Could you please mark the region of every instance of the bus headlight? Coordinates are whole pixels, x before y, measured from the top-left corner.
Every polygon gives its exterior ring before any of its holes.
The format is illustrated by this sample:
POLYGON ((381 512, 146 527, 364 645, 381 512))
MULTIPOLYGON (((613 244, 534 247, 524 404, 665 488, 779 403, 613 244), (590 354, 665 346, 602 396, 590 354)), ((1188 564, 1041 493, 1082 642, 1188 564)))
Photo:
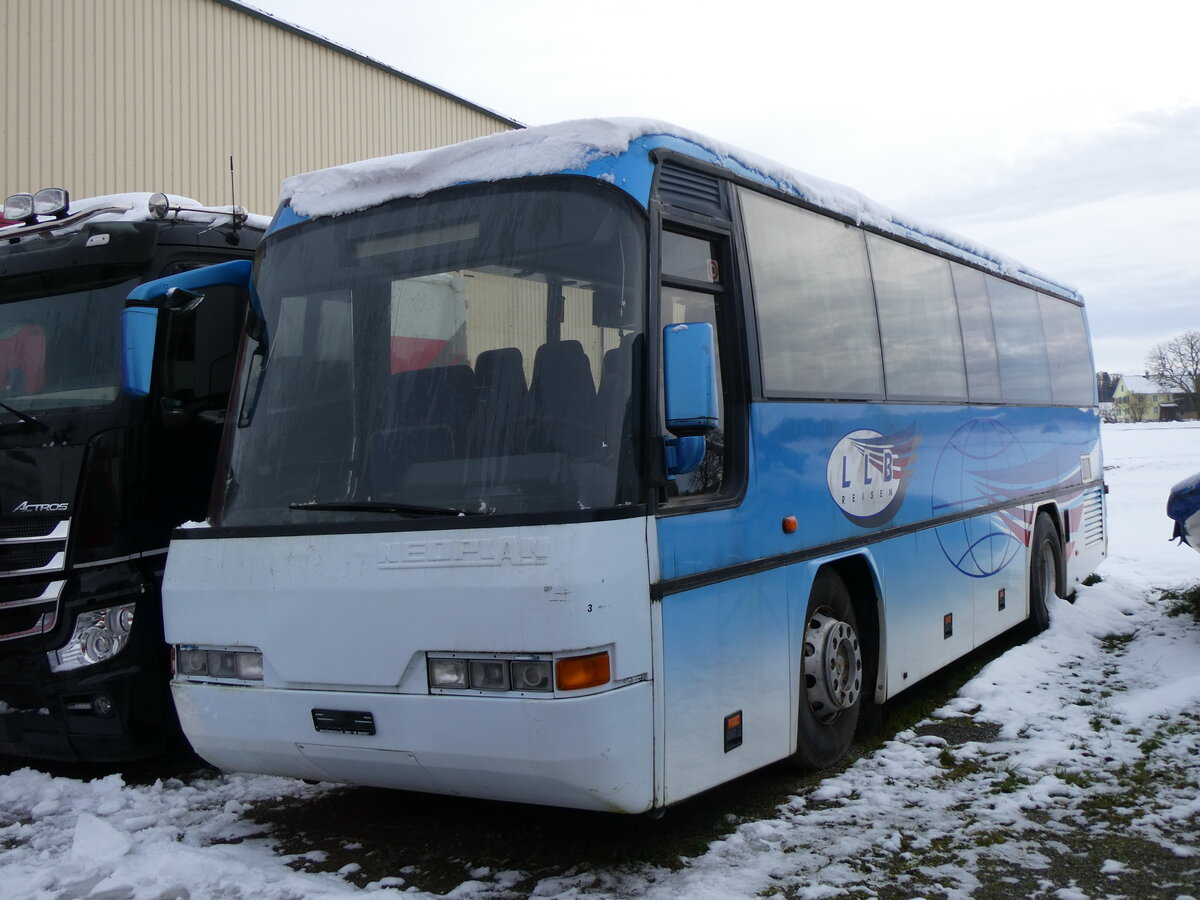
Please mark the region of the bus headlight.
POLYGON ((131 603, 119 606, 84 612, 76 617, 72 635, 63 647, 47 654, 51 670, 55 672, 68 671, 108 660, 121 651, 128 641, 134 619, 135 604, 131 603))
POLYGON ((478 690, 501 691, 509 691, 509 664, 507 660, 470 660, 469 666, 471 686, 478 690))
POLYGON ((437 688, 464 689, 469 686, 467 660, 455 658, 430 658, 428 662, 430 686, 437 688))
POLYGON ((521 691, 551 691, 551 665, 549 661, 539 661, 515 660, 511 665, 512 690, 521 691))
POLYGON ((175 649, 175 674, 181 678, 226 679, 241 681, 263 681, 263 657, 261 652, 255 649, 209 649, 178 645, 175 649))
POLYGON ((558 690, 577 690, 601 686, 610 681, 609 653, 605 651, 583 657, 566 657, 555 659, 554 654, 496 654, 485 657, 464 655, 443 656, 427 655, 428 684, 432 691, 481 691, 519 695, 531 693, 553 694, 557 683, 558 690))

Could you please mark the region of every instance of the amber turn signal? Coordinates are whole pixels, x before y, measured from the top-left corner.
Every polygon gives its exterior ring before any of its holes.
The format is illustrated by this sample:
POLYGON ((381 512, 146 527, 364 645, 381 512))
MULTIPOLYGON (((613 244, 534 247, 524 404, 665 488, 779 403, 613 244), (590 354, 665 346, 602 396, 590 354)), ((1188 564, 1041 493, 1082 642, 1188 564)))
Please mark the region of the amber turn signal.
POLYGON ((577 690, 599 686, 607 683, 611 679, 610 654, 606 651, 585 656, 564 658, 558 660, 555 667, 556 685, 559 690, 577 690))

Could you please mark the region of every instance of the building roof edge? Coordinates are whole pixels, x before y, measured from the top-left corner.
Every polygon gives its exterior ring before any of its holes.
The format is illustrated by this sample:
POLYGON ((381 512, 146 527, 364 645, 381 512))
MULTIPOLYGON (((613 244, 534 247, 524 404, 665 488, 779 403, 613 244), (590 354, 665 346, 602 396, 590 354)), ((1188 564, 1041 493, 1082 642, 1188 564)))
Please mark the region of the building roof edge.
POLYGON ((502 115, 496 111, 475 103, 444 89, 410 75, 371 57, 365 55, 297 25, 290 23, 252 5, 238 0, 210 0, 216 3, 272 25, 391 75, 450 100, 454 101, 516 129, 525 128, 526 124, 502 115))

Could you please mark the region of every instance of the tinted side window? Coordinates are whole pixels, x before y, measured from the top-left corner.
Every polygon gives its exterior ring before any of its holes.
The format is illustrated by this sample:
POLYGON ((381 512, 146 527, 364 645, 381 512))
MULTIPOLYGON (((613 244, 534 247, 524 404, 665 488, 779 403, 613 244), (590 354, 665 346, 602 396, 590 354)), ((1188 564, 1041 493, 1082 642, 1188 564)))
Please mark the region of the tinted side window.
POLYGON ((723 241, 705 236, 695 236, 664 230, 661 235, 661 325, 697 322, 710 323, 714 329, 719 409, 717 427, 705 437, 706 449, 702 462, 694 472, 679 475, 668 485, 667 494, 670 498, 708 498, 722 491, 729 479, 727 435, 730 380, 727 376, 730 360, 722 348, 727 346, 732 313, 722 270, 726 253, 723 241))
POLYGON ((967 392, 963 361, 963 350, 952 282, 948 262, 932 255, 875 235, 868 235, 867 240, 877 303, 888 399, 904 400, 966 400, 967 392))
POLYGON ((957 299, 967 377, 969 399, 973 402, 1000 402, 1002 397, 995 336, 984 273, 955 263, 950 265, 957 299))
POLYGON ((1094 383, 1091 357, 1082 307, 1039 293, 1038 299, 1044 331, 1049 367, 1053 403, 1088 407, 1093 404, 1094 383))
POLYGON ((789 396, 875 399, 883 396, 883 375, 877 323, 864 235, 860 230, 743 188, 741 194, 757 317, 764 391, 769 396, 789 396))
POLYGON ((1052 403, 1048 361, 1036 293, 1031 289, 1010 283, 990 276, 986 276, 987 291, 991 306, 997 344, 1003 399, 1011 403, 1052 403))
POLYGON ((664 275, 708 283, 716 283, 719 279, 719 273, 716 261, 716 254, 710 241, 672 232, 664 231, 662 235, 661 252, 661 265, 664 275))

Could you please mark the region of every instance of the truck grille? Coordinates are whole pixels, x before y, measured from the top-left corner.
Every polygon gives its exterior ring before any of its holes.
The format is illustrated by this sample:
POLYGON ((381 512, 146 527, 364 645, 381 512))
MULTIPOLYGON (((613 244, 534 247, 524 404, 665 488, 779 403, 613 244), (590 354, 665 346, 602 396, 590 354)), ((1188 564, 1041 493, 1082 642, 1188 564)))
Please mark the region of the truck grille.
POLYGON ((24 572, 32 570, 41 570, 51 565, 57 555, 61 553, 61 549, 53 546, 47 547, 25 545, 14 547, 0 547, 0 573, 9 573, 24 572))
POLYGON ((28 519, 22 520, 0 521, 0 542, 18 541, 25 538, 31 538, 46 537, 54 533, 63 523, 55 519, 28 519))
POLYGON ((0 642, 43 634, 51 630, 57 620, 59 601, 65 581, 28 583, 19 585, 2 585, 3 591, 0 595, 0 642))
POLYGON ((71 520, 38 518, 0 520, 0 642, 43 634, 52 629, 57 619, 64 580, 48 580, 64 570, 71 520), (39 579, 30 580, 30 576, 44 575, 39 579))

